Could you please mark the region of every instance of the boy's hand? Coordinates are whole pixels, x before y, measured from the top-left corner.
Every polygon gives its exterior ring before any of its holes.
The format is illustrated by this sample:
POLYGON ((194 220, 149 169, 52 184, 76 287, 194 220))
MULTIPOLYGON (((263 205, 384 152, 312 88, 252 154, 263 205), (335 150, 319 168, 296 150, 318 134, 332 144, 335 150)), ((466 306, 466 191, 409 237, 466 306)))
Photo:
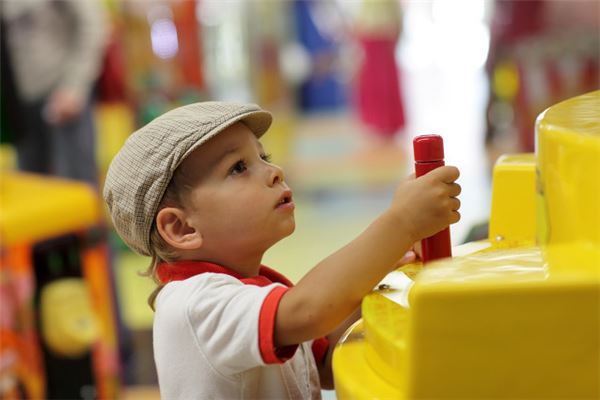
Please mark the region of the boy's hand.
MULTIPOLYGON (((460 219, 457 211, 461 204, 456 197, 460 192, 460 186, 453 182, 460 176, 456 167, 440 167, 417 179, 410 179, 401 184, 397 190, 390 208, 355 239, 322 261, 281 297, 276 317, 274 337, 275 345, 279 347, 298 343, 326 335, 347 318, 360 304, 361 300, 392 268, 405 251, 411 248, 414 243, 437 232, 460 219)), ((400 263, 410 262, 415 256, 414 252, 408 252, 400 263)))
POLYGON ((396 218, 404 224, 411 238, 415 242, 439 232, 450 224, 456 223, 461 219, 458 210, 460 206, 460 202, 457 198, 461 191, 461 187, 455 182, 459 176, 459 172, 456 167, 444 166, 431 171, 425 175, 418 178, 411 177, 397 187, 389 212, 396 218))

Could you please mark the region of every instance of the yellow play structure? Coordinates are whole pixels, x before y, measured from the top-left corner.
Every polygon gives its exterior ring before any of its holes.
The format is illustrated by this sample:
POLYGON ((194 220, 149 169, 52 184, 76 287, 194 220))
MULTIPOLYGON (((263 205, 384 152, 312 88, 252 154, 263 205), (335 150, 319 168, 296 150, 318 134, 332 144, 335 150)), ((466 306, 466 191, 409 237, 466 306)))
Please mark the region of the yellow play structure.
POLYGON ((468 243, 453 250, 454 257, 426 265, 412 264, 390 274, 362 303, 363 318, 349 330, 334 352, 333 367, 338 398, 453 399, 545 399, 549 398, 584 399, 600 397, 600 90, 555 104, 540 115, 536 123, 536 153, 503 156, 494 167, 489 237, 487 241, 468 243))
POLYGON ((120 370, 117 334, 116 302, 112 282, 106 231, 98 193, 87 184, 67 180, 17 172, 0 172, 0 361, 0 399, 87 398, 109 399, 117 396, 120 383, 120 370))

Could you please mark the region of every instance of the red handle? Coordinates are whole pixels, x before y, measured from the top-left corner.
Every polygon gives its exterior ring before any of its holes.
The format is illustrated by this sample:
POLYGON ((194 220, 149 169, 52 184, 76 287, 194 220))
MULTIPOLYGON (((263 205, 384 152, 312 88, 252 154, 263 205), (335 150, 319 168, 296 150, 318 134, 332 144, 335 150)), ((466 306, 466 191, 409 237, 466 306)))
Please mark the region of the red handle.
MULTIPOLYGON (((415 162, 415 176, 419 177, 438 167, 445 165, 444 161, 443 140, 441 136, 437 135, 424 135, 416 137, 413 141, 413 145, 415 162)), ((422 256, 423 264, 433 260, 452 256, 451 249, 451 241, 449 227, 421 241, 422 249, 422 256)))

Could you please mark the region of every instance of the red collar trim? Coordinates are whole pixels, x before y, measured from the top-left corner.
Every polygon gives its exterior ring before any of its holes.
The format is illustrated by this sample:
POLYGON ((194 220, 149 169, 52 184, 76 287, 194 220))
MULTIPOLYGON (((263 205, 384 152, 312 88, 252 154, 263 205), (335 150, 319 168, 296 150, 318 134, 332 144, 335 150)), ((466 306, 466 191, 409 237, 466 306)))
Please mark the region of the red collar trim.
POLYGON ((220 273, 232 276, 238 279, 245 284, 260 286, 266 286, 273 283, 281 283, 288 287, 294 286, 287 278, 278 272, 268 267, 261 265, 258 276, 245 278, 238 273, 230 269, 220 265, 212 263, 200 261, 178 261, 171 263, 160 263, 157 269, 157 274, 161 283, 165 284, 172 281, 184 280, 196 275, 208 272, 213 273, 220 273))

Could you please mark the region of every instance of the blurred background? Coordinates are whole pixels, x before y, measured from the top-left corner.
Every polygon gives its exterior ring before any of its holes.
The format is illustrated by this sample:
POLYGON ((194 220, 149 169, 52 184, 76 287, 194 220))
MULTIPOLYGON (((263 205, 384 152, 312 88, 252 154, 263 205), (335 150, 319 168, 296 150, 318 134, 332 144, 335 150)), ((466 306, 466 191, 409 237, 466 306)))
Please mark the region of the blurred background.
POLYGON ((0 177, 0 393, 3 398, 158 398, 152 351, 152 312, 146 301, 155 283, 139 275, 151 261, 129 251, 114 232, 99 195, 109 162, 131 132, 173 107, 198 101, 227 100, 257 103, 274 114, 274 124, 262 141, 276 163, 282 165, 296 201, 297 232, 272 248, 263 261, 296 281, 317 262, 355 237, 388 205, 397 183, 413 171, 412 138, 422 134, 438 134, 444 138, 446 162, 461 169, 461 221, 451 227, 453 245, 487 237, 492 165, 501 154, 534 151, 535 143, 534 120, 545 108, 564 99, 600 88, 600 3, 596 0, 548 1, 439 0, 72 0, 1 0, 2 55, 0 177))

